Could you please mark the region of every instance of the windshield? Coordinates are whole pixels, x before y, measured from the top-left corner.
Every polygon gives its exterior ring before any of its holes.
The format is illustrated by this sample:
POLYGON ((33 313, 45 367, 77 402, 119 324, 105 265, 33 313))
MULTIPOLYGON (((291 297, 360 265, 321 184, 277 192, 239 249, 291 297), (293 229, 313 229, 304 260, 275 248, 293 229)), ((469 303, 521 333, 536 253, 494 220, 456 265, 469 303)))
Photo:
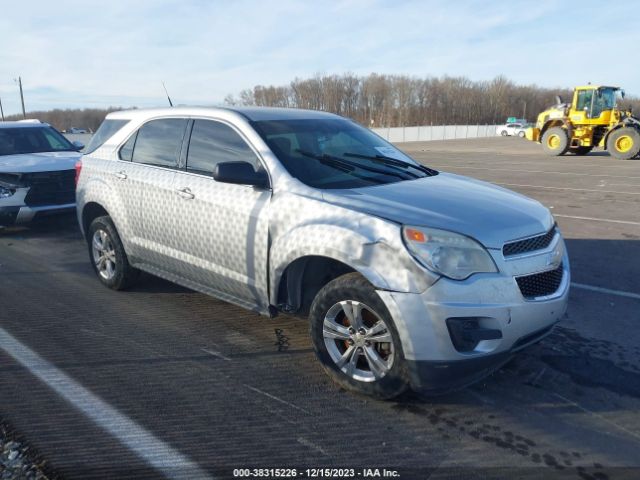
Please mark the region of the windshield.
POLYGON ((47 152, 70 151, 78 150, 63 136, 53 128, 49 126, 42 127, 28 127, 6 128, 0 128, 0 155, 8 155, 47 152))
POLYGON ((347 119, 329 119, 277 120, 251 122, 254 127, 290 174, 311 187, 325 189, 340 189, 364 187, 417 179, 438 173, 422 166, 396 148, 368 130, 347 119))

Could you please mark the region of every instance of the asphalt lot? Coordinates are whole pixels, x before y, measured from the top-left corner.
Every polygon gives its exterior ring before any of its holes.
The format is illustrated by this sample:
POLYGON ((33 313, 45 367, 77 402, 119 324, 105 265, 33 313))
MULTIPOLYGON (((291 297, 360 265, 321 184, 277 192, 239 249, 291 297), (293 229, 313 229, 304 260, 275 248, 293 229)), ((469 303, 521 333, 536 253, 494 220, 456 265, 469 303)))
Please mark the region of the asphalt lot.
MULTIPOLYGON (((576 478, 591 479, 640 478, 640 271, 640 161, 620 161, 600 152, 584 157, 546 158, 538 146, 514 137, 404 144, 401 148, 432 167, 494 182, 537 199, 551 208, 566 238, 572 265, 572 291, 568 315, 544 341, 520 353, 516 358, 484 382, 447 397, 425 398, 411 394, 392 402, 374 401, 339 390, 326 376, 312 354, 306 321, 283 314, 272 320, 151 277, 129 292, 113 292, 100 286, 91 269, 85 246, 72 216, 46 220, 0 233, 0 327, 39 356, 31 357, 41 375, 63 383, 70 379, 120 415, 106 418, 99 427, 95 419, 101 412, 78 410, 0 348, 0 418, 7 422, 47 461, 49 474, 63 478, 155 478, 161 476, 135 453, 130 444, 143 443, 148 433, 214 477, 232 477, 234 467, 373 467, 398 469, 403 478, 576 478), (123 429, 132 427, 129 448, 107 432, 114 417, 123 429)), ((158 443, 148 442, 147 447, 162 456, 158 443)))

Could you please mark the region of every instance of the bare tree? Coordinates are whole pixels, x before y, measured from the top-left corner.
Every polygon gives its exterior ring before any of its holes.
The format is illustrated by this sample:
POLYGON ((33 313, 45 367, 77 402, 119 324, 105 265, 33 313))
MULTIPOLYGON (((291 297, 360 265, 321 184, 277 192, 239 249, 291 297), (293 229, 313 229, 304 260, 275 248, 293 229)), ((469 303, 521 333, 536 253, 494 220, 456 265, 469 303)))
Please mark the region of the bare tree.
MULTIPOLYGON (((521 117, 526 114, 530 119, 554 103, 554 96, 560 94, 568 98, 572 91, 565 89, 547 89, 532 85, 524 86, 515 84, 501 74, 490 81, 473 81, 465 77, 435 77, 419 78, 402 75, 381 75, 373 73, 365 77, 347 73, 342 75, 316 75, 307 79, 296 78, 287 86, 259 86, 239 92, 239 98, 227 96, 226 103, 231 104, 290 107, 323 110, 349 117, 365 125, 378 127, 435 124, 489 124, 503 122, 510 116, 521 117)), ((639 103, 635 98, 626 103, 639 103)))

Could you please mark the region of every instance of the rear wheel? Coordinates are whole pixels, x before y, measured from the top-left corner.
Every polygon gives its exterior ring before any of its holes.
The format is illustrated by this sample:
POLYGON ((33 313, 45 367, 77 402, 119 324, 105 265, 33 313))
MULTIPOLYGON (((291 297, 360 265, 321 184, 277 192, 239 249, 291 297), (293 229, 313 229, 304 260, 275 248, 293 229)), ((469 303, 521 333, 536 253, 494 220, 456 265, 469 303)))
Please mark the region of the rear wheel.
POLYGON ((631 159, 640 153, 640 132, 636 129, 632 127, 623 127, 612 132, 609 136, 607 142, 607 149, 613 157, 620 159, 631 159))
POLYGON ((104 216, 96 218, 92 221, 87 231, 87 239, 90 258, 96 275, 102 284, 114 290, 121 290, 132 286, 138 278, 140 271, 130 266, 122 243, 115 227, 110 217, 104 216))
POLYGON ((574 154, 578 156, 583 156, 588 154, 594 148, 590 146, 579 146, 577 147, 570 147, 569 152, 574 154))
POLYGON ((359 274, 351 273, 335 279, 322 288, 314 300, 310 312, 310 331, 316 355, 327 373, 335 382, 347 389, 363 394, 383 399, 393 398, 404 392, 408 387, 408 377, 398 334, 392 319, 385 305, 371 284, 359 274))
POLYGON ((565 154, 569 148, 569 140, 567 131, 563 128, 559 127, 551 127, 542 135, 542 143, 545 153, 554 156, 559 156, 565 154))

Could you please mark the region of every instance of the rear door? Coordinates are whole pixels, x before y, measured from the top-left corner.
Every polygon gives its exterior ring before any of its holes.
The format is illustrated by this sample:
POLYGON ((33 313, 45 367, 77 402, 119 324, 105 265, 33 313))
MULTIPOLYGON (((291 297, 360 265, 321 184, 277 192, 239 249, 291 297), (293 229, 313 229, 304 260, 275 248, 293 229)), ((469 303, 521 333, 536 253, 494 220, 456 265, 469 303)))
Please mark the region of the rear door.
POLYGON ((178 234, 171 206, 175 194, 172 189, 188 121, 186 118, 165 118, 152 120, 146 123, 124 144, 119 153, 120 159, 131 162, 114 173, 126 186, 127 196, 135 201, 136 208, 130 209, 129 216, 136 234, 134 239, 136 255, 136 260, 152 268, 174 273, 176 269, 176 251, 170 246, 175 243, 174 239, 178 234))
POLYGON ((268 211, 272 191, 249 186, 216 182, 212 177, 216 163, 228 161, 243 161, 251 163, 255 169, 264 168, 256 152, 235 128, 223 122, 204 119, 195 119, 191 130, 186 159, 185 170, 177 173, 174 180, 175 216, 176 228, 181 234, 174 247, 183 249, 181 258, 185 265, 183 273, 186 279, 197 284, 201 289, 249 308, 264 310, 268 307, 267 282, 268 226, 268 211))

